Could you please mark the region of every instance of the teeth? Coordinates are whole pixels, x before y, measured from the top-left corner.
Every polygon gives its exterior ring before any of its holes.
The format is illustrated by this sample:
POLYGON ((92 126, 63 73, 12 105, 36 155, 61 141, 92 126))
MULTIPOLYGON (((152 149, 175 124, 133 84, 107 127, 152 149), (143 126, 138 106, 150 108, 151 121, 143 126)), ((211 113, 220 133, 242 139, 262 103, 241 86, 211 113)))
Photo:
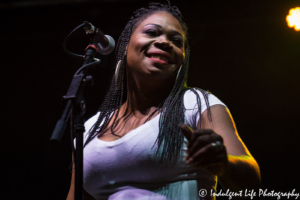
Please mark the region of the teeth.
POLYGON ((150 58, 153 58, 161 60, 168 62, 167 58, 164 57, 159 55, 151 55, 150 58))

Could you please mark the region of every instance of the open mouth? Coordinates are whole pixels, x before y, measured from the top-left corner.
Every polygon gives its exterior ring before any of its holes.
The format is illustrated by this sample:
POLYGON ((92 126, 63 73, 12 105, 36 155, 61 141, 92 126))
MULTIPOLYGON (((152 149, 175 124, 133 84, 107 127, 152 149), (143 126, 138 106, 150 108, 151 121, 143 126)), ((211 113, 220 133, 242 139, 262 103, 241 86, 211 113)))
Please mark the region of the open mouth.
POLYGON ((167 62, 168 63, 169 62, 167 58, 163 56, 159 55, 150 55, 147 57, 151 58, 156 59, 167 62))
POLYGON ((152 62, 162 64, 173 64, 173 62, 169 54, 165 52, 159 51, 151 51, 146 53, 146 57, 148 57, 152 62))

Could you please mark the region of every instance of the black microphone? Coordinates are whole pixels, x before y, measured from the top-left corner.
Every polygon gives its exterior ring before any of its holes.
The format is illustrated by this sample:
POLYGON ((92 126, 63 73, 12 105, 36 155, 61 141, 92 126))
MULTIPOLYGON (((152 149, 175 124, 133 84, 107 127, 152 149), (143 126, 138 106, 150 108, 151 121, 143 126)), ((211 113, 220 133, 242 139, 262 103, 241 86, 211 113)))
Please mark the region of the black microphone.
POLYGON ((104 35, 102 31, 98 28, 97 28, 90 23, 85 21, 86 25, 84 28, 87 34, 92 34, 93 36, 93 43, 97 43, 97 50, 100 54, 104 55, 108 55, 109 54, 113 51, 115 46, 115 42, 113 38, 112 37, 108 35, 104 35))

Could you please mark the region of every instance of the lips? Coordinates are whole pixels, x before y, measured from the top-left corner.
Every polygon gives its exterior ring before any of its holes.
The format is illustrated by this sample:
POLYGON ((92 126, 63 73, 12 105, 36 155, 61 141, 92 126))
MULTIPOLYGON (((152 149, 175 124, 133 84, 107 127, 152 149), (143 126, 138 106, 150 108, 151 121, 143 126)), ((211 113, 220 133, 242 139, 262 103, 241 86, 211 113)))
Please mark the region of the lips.
POLYGON ((149 58, 151 58, 158 59, 163 61, 168 62, 168 59, 166 57, 159 55, 150 55, 149 58))
POLYGON ((148 58, 154 62, 157 62, 163 64, 173 64, 173 62, 170 55, 168 53, 160 51, 150 51, 152 52, 147 52, 146 55, 148 58))

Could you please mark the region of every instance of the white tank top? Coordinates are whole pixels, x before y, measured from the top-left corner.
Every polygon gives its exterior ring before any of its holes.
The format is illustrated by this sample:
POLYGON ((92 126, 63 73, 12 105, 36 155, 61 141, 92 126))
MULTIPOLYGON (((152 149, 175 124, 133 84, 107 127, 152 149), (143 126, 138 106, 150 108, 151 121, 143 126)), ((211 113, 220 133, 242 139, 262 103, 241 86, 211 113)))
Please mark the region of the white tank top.
MULTIPOLYGON (((217 181, 216 177, 203 169, 196 169, 187 165, 184 160, 186 147, 186 138, 183 145, 180 160, 176 166, 161 166, 156 154, 157 146, 156 140, 159 132, 159 123, 160 114, 139 127, 129 132, 120 139, 110 142, 100 140, 96 137, 91 141, 87 145, 84 149, 84 162, 83 183, 85 190, 97 200, 107 199, 112 200, 185 200, 214 199, 208 195, 205 198, 199 197, 197 179, 199 184, 199 189, 206 189, 209 194, 212 189, 215 190, 217 181)), ((184 98, 184 104, 186 109, 185 116, 185 122, 194 128, 199 119, 196 96, 192 91, 186 91, 184 98)), ((94 124, 98 118, 99 112, 85 123, 86 132, 84 138, 86 140, 88 131, 94 124)), ((209 93, 208 98, 210 106, 218 104, 225 105, 213 95, 209 93)), ((203 113, 207 108, 204 98, 201 92, 197 91, 199 93, 201 101, 201 112, 203 113)))

